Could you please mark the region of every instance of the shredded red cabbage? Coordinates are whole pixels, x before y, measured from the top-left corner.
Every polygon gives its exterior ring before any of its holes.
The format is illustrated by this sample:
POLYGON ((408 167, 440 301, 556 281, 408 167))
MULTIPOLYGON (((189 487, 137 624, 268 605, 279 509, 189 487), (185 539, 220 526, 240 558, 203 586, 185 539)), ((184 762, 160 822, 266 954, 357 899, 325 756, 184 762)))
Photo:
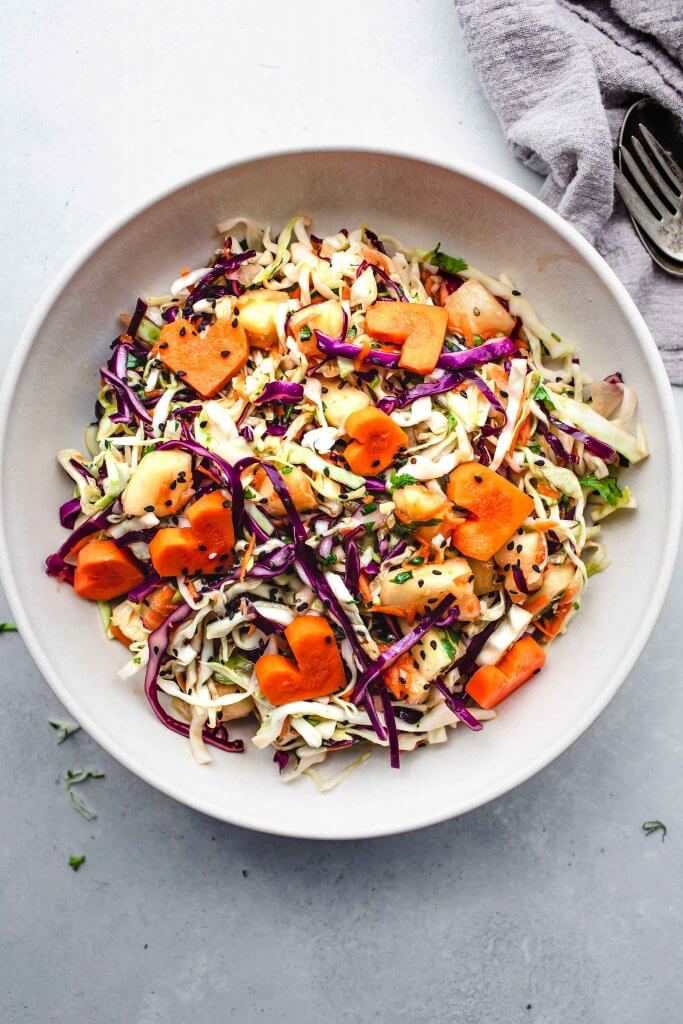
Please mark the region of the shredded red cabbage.
POLYGON ((528 587, 522 570, 519 564, 513 564, 512 569, 512 573, 517 589, 522 593, 528 596, 531 592, 528 587))
POLYGON ((480 365, 497 360, 513 353, 516 348, 515 343, 509 338, 493 339, 475 347, 456 352, 442 352, 437 364, 440 368, 450 370, 461 370, 480 365))
MULTIPOLYGON (((125 382, 125 379, 121 379, 106 367, 102 367, 100 371, 101 375, 112 387, 116 393, 118 398, 122 399, 131 409, 133 413, 137 418, 139 422, 150 424, 152 423, 152 418, 145 408, 140 399, 133 389, 125 382)), ((122 345, 121 348, 125 348, 128 346, 122 345)), ((122 413, 120 406, 119 413, 122 413)))
MULTIPOLYGON (((189 734, 189 725, 174 718, 166 712, 159 699, 157 682, 160 669, 168 647, 170 635, 173 629, 189 616, 191 609, 187 604, 183 603, 155 630, 151 633, 148 639, 149 657, 145 677, 145 693, 151 708, 156 716, 167 728, 187 738, 189 734)), ((203 736, 205 742, 227 752, 243 752, 244 745, 242 740, 229 741, 225 728, 211 730, 204 727, 203 736)))
POLYGON ((549 446, 557 458, 569 463, 578 463, 578 457, 565 449, 560 440, 543 422, 539 420, 537 426, 547 441, 549 446))
POLYGON ((128 335, 134 340, 136 337, 142 320, 147 310, 147 303, 140 298, 138 298, 136 304, 135 310, 127 329, 128 335))
POLYGON ((286 405, 299 403, 303 398, 304 394, 304 390, 302 384, 286 381, 272 381, 266 385, 260 395, 253 400, 256 405, 274 402, 278 402, 286 405))
POLYGON ((136 603, 142 602, 162 581, 160 577, 153 569, 137 586, 130 590, 127 596, 127 600, 136 603))
POLYGON ((93 533, 105 528, 109 523, 108 511, 100 511, 86 519, 73 531, 56 552, 48 556, 46 560, 46 570, 48 575, 56 577, 63 577, 70 580, 73 574, 73 567, 66 563, 65 558, 78 542, 93 533))
POLYGON ((388 692, 385 686, 380 686, 380 696, 382 704, 390 754, 390 763, 392 768, 400 769, 400 755, 398 733, 393 706, 388 692))
POLYGON ((611 446, 574 426, 564 423, 549 414, 549 420, 555 427, 582 442, 587 450, 607 463, 613 462, 616 457, 616 450, 611 446))
POLYGON ((249 250, 244 253, 219 260, 209 272, 197 282, 190 294, 185 301, 185 309, 190 313, 195 303, 206 296, 209 287, 217 278, 228 275, 237 270, 242 263, 256 256, 256 251, 249 250))
POLYGON ((482 723, 477 720, 471 713, 465 705, 461 698, 452 695, 443 681, 437 679, 434 684, 439 691, 443 696, 448 707, 459 719, 473 731, 479 731, 483 728, 482 723))
POLYGON ((287 751, 276 750, 274 754, 273 761, 278 765, 279 771, 279 775, 283 773, 289 761, 290 755, 287 751))
POLYGON ((356 705, 366 693, 370 685, 388 668, 407 652, 439 621, 455 600, 455 594, 446 594, 436 607, 422 618, 419 623, 415 626, 397 642, 381 653, 377 659, 358 677, 352 698, 356 705))
POLYGON ((244 494, 240 476, 240 471, 239 467, 245 460, 233 467, 228 462, 199 443, 189 439, 167 441, 157 447, 156 451, 175 449, 185 450, 207 460, 219 474, 230 491, 232 498, 232 514, 234 523, 239 525, 244 513, 244 494))
POLYGON ((355 540, 350 540, 346 546, 346 564, 344 576, 345 585, 352 595, 357 595, 358 591, 360 576, 360 561, 358 549, 355 540))
POLYGON ((60 506, 59 513, 60 522, 63 527, 70 530, 74 528, 77 519, 81 512, 80 498, 75 497, 65 502, 60 506))

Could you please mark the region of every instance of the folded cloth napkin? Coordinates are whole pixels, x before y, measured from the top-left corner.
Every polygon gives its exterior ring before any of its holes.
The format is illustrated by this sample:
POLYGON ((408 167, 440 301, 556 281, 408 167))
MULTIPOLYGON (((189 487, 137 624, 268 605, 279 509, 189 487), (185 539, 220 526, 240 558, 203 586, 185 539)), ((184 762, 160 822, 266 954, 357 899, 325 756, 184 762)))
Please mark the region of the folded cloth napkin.
POLYGON ((613 152, 626 109, 642 95, 658 100, 683 118, 683 0, 454 0, 475 69, 502 124, 512 150, 528 167, 546 176, 540 197, 579 229, 611 265, 636 301, 656 340, 673 384, 683 384, 683 280, 669 276, 654 264, 638 240, 621 200, 615 202, 613 152))

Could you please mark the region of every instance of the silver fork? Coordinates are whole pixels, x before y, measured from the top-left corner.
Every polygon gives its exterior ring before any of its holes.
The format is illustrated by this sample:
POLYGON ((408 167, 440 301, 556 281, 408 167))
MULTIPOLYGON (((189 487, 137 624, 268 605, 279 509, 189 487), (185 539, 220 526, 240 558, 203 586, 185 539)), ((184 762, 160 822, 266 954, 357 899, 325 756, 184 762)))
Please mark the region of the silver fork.
POLYGON ((666 271, 683 276, 683 171, 671 154, 664 148, 638 116, 641 111, 645 113, 651 101, 638 101, 625 118, 619 147, 620 167, 615 169, 615 184, 631 215, 641 239, 652 256, 666 271), (630 114, 636 115, 628 123, 630 114))

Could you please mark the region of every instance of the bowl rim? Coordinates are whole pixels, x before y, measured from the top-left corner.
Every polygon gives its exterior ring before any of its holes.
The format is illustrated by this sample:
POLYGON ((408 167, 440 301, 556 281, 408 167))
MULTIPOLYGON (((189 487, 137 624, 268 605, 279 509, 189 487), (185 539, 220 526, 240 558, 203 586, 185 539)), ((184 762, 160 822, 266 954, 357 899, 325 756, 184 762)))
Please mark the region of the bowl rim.
POLYGON ((410 821, 374 828, 325 828, 319 831, 271 824, 257 813, 241 814, 218 808, 199 794, 178 794, 160 772, 120 750, 116 738, 81 708, 48 659, 20 598, 5 534, 4 515, 0 513, 0 576, 12 614, 31 657, 57 697, 88 734, 121 764, 155 788, 178 801, 213 818, 261 832, 297 838, 346 840, 378 837, 416 830, 457 817, 500 797, 523 783, 564 753, 593 724, 618 691, 644 649, 662 607, 672 577, 681 529, 683 481, 681 440, 671 387, 663 362, 651 334, 628 291, 602 257, 576 229, 542 201, 513 182, 468 161, 424 158, 408 151, 356 146, 310 146, 261 151, 190 174, 142 201, 126 207, 99 227, 58 271, 32 311, 9 362, 0 393, 0 481, 4 478, 9 414, 15 389, 37 334, 55 300, 100 246, 135 218, 173 194, 217 174, 249 164, 284 157, 308 157, 319 154, 345 154, 407 160, 461 175, 506 197, 540 219, 568 243, 591 268, 618 303, 628 319, 651 372, 667 430, 668 454, 672 464, 671 499, 661 568, 646 611, 624 654, 619 668, 593 703, 577 718, 569 721, 561 738, 503 782, 486 786, 463 803, 444 803, 437 813, 413 814, 410 821))

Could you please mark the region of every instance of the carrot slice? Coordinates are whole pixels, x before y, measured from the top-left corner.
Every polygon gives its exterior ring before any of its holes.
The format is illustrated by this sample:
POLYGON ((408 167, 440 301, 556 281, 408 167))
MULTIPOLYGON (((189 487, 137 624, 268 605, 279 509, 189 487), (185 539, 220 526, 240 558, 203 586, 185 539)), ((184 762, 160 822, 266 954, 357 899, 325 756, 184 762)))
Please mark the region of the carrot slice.
POLYGON ((152 352, 184 382, 206 399, 216 395, 246 363, 249 352, 249 345, 244 329, 227 321, 216 321, 202 337, 190 321, 181 318, 163 327, 160 336, 152 352))
POLYGON ((372 338, 383 339, 402 346, 399 367, 424 375, 431 373, 435 368, 443 347, 448 318, 446 310, 441 307, 418 303, 380 302, 368 308, 366 316, 366 331, 372 338))
POLYGON ((190 527, 169 527, 159 530, 151 540, 149 548, 153 566, 159 575, 163 577, 201 573, 214 573, 222 570, 230 556, 234 546, 234 531, 231 506, 221 491, 215 491, 201 497, 186 509, 190 527))
POLYGON ((447 490, 448 496, 455 505, 468 511, 472 517, 453 527, 452 535, 455 546, 466 556, 486 562, 509 539, 534 508, 533 500, 521 490, 495 472, 475 461, 458 465, 450 475, 447 490))
POLYGON ((143 579, 143 574, 135 561, 127 551, 118 548, 112 540, 95 540, 83 547, 79 552, 74 577, 74 589, 79 596, 92 600, 108 600, 126 593, 143 579))
POLYGON ((399 449, 408 444, 408 438, 404 431, 385 413, 375 407, 369 407, 353 412, 347 419, 345 425, 346 432, 354 440, 345 448, 344 457, 353 471, 364 476, 373 475, 386 469, 392 462, 399 449))
POLYGON ((159 627, 171 613, 174 609, 175 586, 164 584, 155 589, 147 598, 142 613, 142 623, 148 629, 153 630, 159 627))
POLYGON ((308 700, 331 693, 343 687, 346 681, 342 659, 331 627, 324 617, 313 615, 304 615, 295 618, 285 630, 285 635, 295 660, 276 654, 263 655, 256 663, 255 670, 259 685, 265 697, 272 705, 277 706, 300 700, 308 700))
POLYGON ((466 691, 483 709, 490 709, 496 706, 525 682, 545 664, 546 656, 542 647, 531 637, 525 637, 516 642, 506 653, 496 666, 488 665, 480 667, 469 680, 466 686, 466 691))

